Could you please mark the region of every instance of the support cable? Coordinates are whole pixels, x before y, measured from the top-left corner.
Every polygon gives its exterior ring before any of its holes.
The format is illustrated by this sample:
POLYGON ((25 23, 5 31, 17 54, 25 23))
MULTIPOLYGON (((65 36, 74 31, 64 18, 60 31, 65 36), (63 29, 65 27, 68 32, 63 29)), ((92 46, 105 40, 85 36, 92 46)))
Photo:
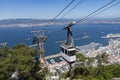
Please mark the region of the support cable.
MULTIPOLYGON (((111 7, 107 8, 106 9, 102 10, 102 9, 108 6, 117 0, 113 0, 111 1, 99 8, 93 12, 89 14, 83 18, 75 22, 72 26, 85 20, 90 16, 94 14, 96 13, 96 15, 98 14, 96 12, 100 11, 101 9, 102 11, 101 12, 103 12, 110 8, 119 4, 120 2, 117 3, 112 5, 111 7)), ((50 35, 49 33, 48 38, 50 35)), ((55 31, 58 32, 60 31, 55 31)), ((51 34, 53 34, 52 32, 51 34)), ((95 15, 94 15, 94 16, 95 16, 95 15)))
POLYGON ((61 17, 64 17, 68 14, 79 5, 85 0, 82 0, 80 1, 74 6, 67 12, 61 17))
POLYGON ((57 16, 55 16, 55 18, 51 20, 48 24, 49 25, 47 25, 41 30, 44 30, 56 20, 58 16, 59 17, 71 4, 76 0, 72 0, 63 10, 59 12, 57 16))
POLYGON ((108 7, 97 13, 90 17, 91 18, 107 10, 113 7, 118 5, 119 3, 120 5, 120 2, 118 2, 108 7))
POLYGON ((117 0, 113 0, 103 6, 99 8, 93 12, 89 14, 83 18, 77 21, 75 24, 80 22, 84 20, 95 13, 99 11, 108 6, 117 0))

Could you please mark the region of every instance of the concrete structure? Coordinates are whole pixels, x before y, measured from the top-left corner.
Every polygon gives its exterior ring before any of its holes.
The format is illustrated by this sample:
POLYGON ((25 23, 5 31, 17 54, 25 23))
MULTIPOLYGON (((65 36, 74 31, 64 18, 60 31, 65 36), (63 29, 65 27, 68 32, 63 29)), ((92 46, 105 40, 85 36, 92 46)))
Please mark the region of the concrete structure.
POLYGON ((62 55, 59 53, 58 54, 54 54, 49 56, 45 56, 45 59, 49 59, 59 57, 62 55))

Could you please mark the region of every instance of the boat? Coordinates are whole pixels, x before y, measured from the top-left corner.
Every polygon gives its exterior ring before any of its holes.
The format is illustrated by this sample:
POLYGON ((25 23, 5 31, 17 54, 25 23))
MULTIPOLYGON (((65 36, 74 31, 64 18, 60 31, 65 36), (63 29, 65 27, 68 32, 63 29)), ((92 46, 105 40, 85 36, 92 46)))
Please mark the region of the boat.
POLYGON ((105 36, 100 37, 102 38, 120 38, 120 34, 118 33, 114 34, 110 33, 112 34, 108 34, 105 36))
POLYGON ((54 59, 52 59, 49 61, 53 64, 55 64, 55 63, 54 59))
POLYGON ((24 40, 30 40, 32 38, 27 38, 24 40))
POLYGON ((116 38, 120 37, 120 34, 118 33, 114 34, 109 34, 105 37, 110 38, 116 38))
POLYGON ((82 39, 87 38, 88 38, 90 37, 86 34, 88 33, 84 33, 82 39))
POLYGON ((86 35, 82 37, 82 39, 87 38, 88 38, 90 37, 86 35))

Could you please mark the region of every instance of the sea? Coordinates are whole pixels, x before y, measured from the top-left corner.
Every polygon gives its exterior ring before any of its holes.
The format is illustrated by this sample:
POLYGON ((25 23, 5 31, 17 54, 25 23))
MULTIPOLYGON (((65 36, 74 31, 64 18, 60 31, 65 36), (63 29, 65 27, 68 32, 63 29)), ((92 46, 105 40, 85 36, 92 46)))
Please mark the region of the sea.
MULTIPOLYGON (((75 39, 74 44, 75 42, 75 46, 81 46, 89 44, 92 42, 99 43, 103 45, 104 46, 108 44, 108 42, 110 39, 105 38, 101 38, 102 36, 106 36, 106 35, 111 33, 113 34, 120 33, 120 24, 78 24, 73 26, 72 25, 73 38, 75 39), (83 38, 84 36, 88 36, 88 38, 83 38)), ((40 30, 44 28, 42 27, 37 27, 39 26, 33 27, 19 27, 15 26, 17 27, 1 27, 0 30, 0 43, 7 42, 9 47, 12 47, 16 45, 16 44, 20 44, 21 43, 29 46, 32 45, 32 40, 33 42, 34 34, 30 32, 34 30, 40 30)), ((66 39, 66 30, 62 29, 67 25, 56 25, 52 26, 54 25, 50 26, 46 28, 45 29, 45 34, 43 35, 48 36, 48 37, 45 43, 44 44, 45 52, 45 56, 46 56, 58 53, 60 52, 60 45, 62 42, 62 41, 66 39)), ((33 47, 36 48, 38 49, 38 47, 33 47)))

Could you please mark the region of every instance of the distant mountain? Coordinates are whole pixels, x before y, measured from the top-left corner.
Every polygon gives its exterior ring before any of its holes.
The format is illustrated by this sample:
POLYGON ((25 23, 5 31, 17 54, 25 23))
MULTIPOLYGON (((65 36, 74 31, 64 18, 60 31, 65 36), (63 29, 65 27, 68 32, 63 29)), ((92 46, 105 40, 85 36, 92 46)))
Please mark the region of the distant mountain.
MULTIPOLYGON (((5 24, 22 24, 31 23, 35 24, 42 23, 47 23, 53 20, 51 19, 7 19, 3 20, 0 20, 0 25, 5 24)), ((57 22, 66 22, 67 20, 67 22, 71 19, 58 19, 54 21, 57 22)), ((72 18, 72 20, 73 20, 73 19, 72 18)))
MULTIPOLYGON (((6 19, 4 20, 0 20, 0 27, 16 27, 14 26, 23 27, 27 27, 40 26, 46 25, 52 21, 52 19, 6 19)), ((56 21, 52 24, 56 25, 60 25, 68 23, 70 19, 59 19, 55 20, 56 21)))
POLYGON ((34 24, 38 23, 47 22, 50 20, 46 20, 42 19, 44 20, 32 19, 6 19, 4 20, 0 20, 0 25, 5 24, 22 24, 26 23, 24 24, 29 23, 36 23, 34 24))
MULTIPOLYGON (((28 27, 41 26, 46 25, 53 20, 51 19, 6 19, 4 20, 0 20, 0 27, 28 27)), ((120 24, 120 18, 112 18, 110 19, 96 19, 86 20, 79 23, 81 24, 120 24)), ((55 22, 51 24, 56 25, 62 25, 67 24, 71 21, 76 21, 79 19, 67 19, 61 18, 63 19, 59 19, 55 20, 55 22)))
POLYGON ((105 19, 95 19, 85 22, 88 23, 91 24, 89 23, 94 24, 120 24, 120 18, 109 18, 105 19))

